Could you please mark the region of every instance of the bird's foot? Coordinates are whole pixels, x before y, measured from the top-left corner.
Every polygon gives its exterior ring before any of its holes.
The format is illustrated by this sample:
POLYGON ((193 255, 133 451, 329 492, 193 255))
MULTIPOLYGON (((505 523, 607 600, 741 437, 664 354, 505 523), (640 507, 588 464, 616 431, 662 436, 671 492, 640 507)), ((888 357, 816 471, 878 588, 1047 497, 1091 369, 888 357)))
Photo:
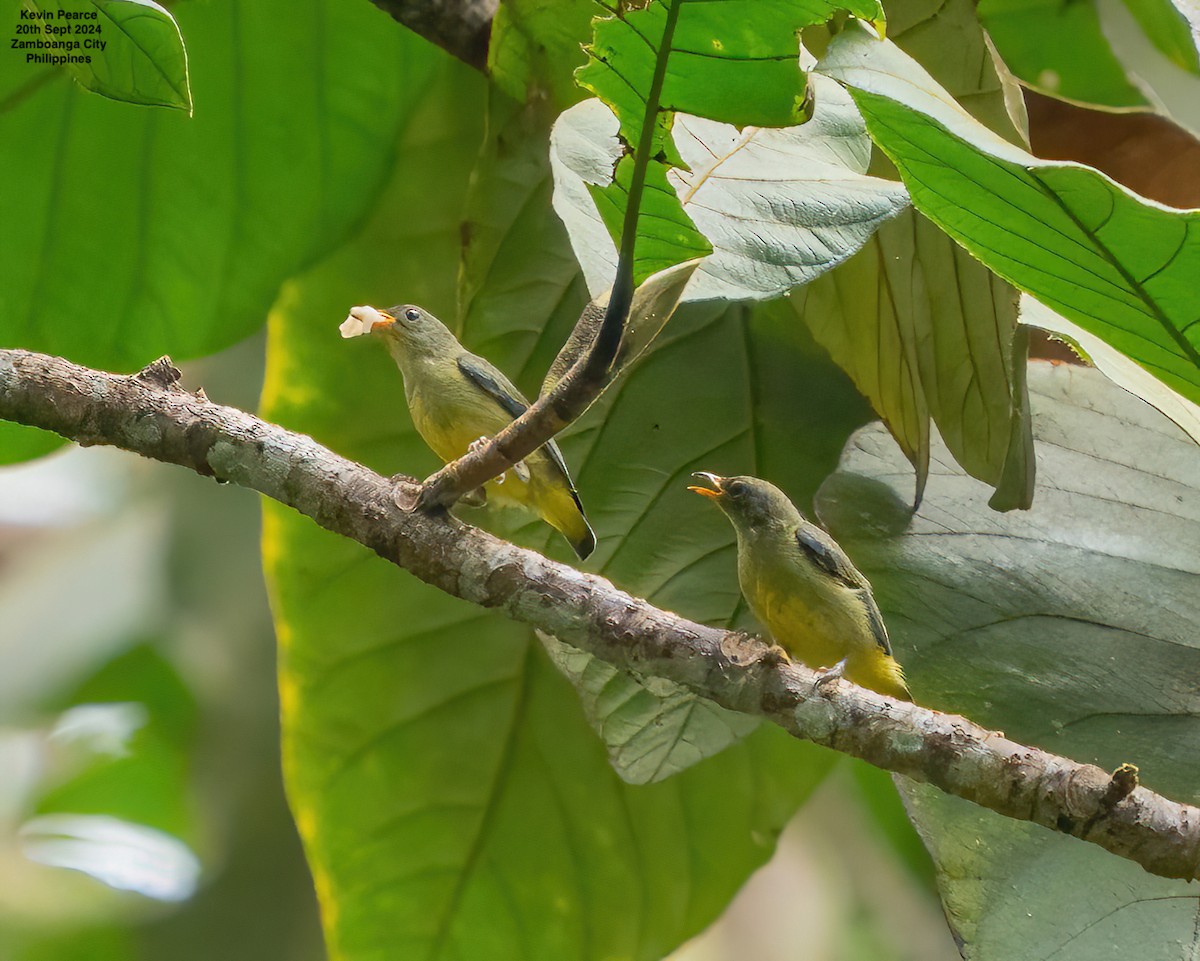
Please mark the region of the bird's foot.
MULTIPOLYGON (((474 452, 484 446, 491 439, 485 435, 480 437, 469 443, 468 448, 468 452, 474 452)), ((505 483, 507 472, 503 472, 494 478, 494 482, 499 485, 505 483)))
POLYGON ((817 672, 818 675, 814 684, 814 693, 820 693, 822 688, 831 683, 844 677, 847 662, 847 658, 844 657, 830 668, 817 672))

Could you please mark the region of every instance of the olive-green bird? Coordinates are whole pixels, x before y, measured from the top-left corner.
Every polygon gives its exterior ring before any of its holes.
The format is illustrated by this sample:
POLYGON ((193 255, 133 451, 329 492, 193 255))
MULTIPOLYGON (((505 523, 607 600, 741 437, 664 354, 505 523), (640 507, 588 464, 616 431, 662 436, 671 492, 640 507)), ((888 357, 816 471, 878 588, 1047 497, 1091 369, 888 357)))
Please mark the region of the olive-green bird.
MULTIPOLYGON (((495 435, 529 407, 528 402, 506 376, 488 361, 465 350, 448 328, 429 311, 414 305, 400 305, 385 312, 356 306, 342 328, 344 337, 367 332, 381 337, 402 372, 406 397, 414 426, 432 450, 446 463, 461 457, 475 442, 495 435)), ((558 447, 552 439, 511 470, 484 485, 489 499, 501 504, 518 504, 532 511, 564 535, 582 560, 595 548, 595 537, 558 447)))
POLYGON ((903 700, 912 700, 900 666, 892 655, 888 634, 868 580, 857 570, 843 550, 824 530, 808 522, 780 489, 763 480, 748 476, 724 477, 702 471, 692 476, 706 480, 712 487, 692 486, 688 489, 711 499, 729 518, 737 534, 739 583, 750 608, 778 645, 811 668, 829 668, 823 678, 843 677, 870 689, 903 700))

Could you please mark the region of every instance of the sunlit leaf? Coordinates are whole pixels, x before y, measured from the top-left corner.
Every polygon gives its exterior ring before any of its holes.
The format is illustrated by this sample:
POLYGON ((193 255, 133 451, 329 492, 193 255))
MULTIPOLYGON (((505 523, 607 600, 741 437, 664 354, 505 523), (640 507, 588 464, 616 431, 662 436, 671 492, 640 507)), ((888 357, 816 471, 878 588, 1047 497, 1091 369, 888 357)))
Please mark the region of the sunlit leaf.
MULTIPOLYGON (((268 504, 264 549, 281 640, 281 685, 289 792, 322 900, 332 956, 353 959, 387 953, 531 960, 602 956, 659 959, 714 918, 746 876, 769 856, 776 832, 823 775, 832 756, 767 729, 661 783, 632 787, 615 774, 573 691, 528 629, 444 596, 304 519, 268 504)), ((694 616, 726 623, 738 609, 731 529, 684 489, 689 469, 704 466, 786 472, 790 486, 813 489, 860 410, 850 387, 781 332, 748 333, 741 314, 713 310, 676 317, 638 364, 614 386, 562 446, 600 539, 592 564, 620 583, 694 616), (803 362, 824 394, 776 435, 775 418, 800 406, 789 377, 803 362), (681 395, 675 386, 685 374, 696 384, 734 378, 732 390, 681 395), (802 447, 771 442, 798 432, 808 440, 802 447)), ((479 102, 478 82, 455 72, 456 81, 431 90, 399 150, 402 167, 372 226, 361 238, 289 288, 273 321, 266 413, 380 470, 422 473, 435 464, 406 417, 400 376, 386 353, 364 338, 341 342, 335 330, 349 303, 414 300, 452 319, 463 203, 475 112, 448 106, 479 102), (420 250, 421 257, 396 258, 397 249, 420 250)), ((498 123, 471 180, 469 228, 466 341, 533 393, 586 296, 563 250, 561 229, 547 205, 549 181, 542 150, 519 116, 508 129, 498 123), (530 309, 514 293, 530 291, 530 309)), ((540 521, 463 510, 462 516, 556 551, 560 541, 540 521)))
POLYGON ((1200 73, 1200 7, 1195 0, 1125 0, 1125 4, 1153 43, 1164 55, 1178 66, 1193 73, 1200 73))
POLYGON ((1114 382, 1151 404, 1191 436, 1196 442, 1200 444, 1200 408, 1179 395, 1134 362, 1099 338, 1050 310, 1028 295, 1023 295, 1021 305, 1021 322, 1061 336, 1077 347, 1083 355, 1114 382))
POLYGON ((48 25, 68 28, 66 33, 52 35, 43 30, 44 39, 79 43, 77 48, 47 52, 78 58, 65 66, 85 88, 115 100, 137 104, 172 107, 191 113, 192 106, 187 57, 179 27, 169 11, 151 0, 30 0, 27 7, 49 14, 48 25))
POLYGON ((1200 211, 1177 211, 1138 197, 1091 168, 1039 160, 978 124, 915 62, 887 42, 879 42, 861 30, 849 30, 834 41, 821 69, 851 87, 872 135, 899 168, 917 207, 992 269, 1084 329, 1106 340, 1189 400, 1200 401, 1200 289, 1193 281, 1200 268, 1200 211))

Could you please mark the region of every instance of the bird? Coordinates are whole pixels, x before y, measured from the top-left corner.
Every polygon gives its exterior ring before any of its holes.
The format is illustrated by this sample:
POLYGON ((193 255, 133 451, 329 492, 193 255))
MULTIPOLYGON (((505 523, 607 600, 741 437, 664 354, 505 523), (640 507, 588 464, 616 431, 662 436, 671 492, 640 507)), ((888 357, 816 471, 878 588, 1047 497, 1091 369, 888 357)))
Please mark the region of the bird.
MULTIPOLYGON (((499 432, 530 406, 517 387, 491 362, 467 351, 443 322, 426 309, 409 303, 381 311, 371 307, 354 307, 340 329, 344 338, 367 333, 381 338, 401 371, 409 410, 416 430, 439 458, 448 463, 465 454, 470 448, 499 432)), ((483 495, 470 501, 477 504, 489 500, 504 505, 516 504, 530 510, 563 534, 581 560, 592 554, 596 538, 557 444, 552 439, 501 476, 486 483, 483 495)))
POLYGON ((900 664, 894 658, 889 637, 869 582, 827 532, 808 521, 779 488, 764 480, 749 476, 724 477, 706 471, 692 474, 711 486, 689 486, 689 490, 710 499, 728 517, 737 534, 739 586, 756 618, 784 651, 813 669, 827 668, 817 682, 823 684, 842 676, 859 685, 895 698, 912 701, 900 664))

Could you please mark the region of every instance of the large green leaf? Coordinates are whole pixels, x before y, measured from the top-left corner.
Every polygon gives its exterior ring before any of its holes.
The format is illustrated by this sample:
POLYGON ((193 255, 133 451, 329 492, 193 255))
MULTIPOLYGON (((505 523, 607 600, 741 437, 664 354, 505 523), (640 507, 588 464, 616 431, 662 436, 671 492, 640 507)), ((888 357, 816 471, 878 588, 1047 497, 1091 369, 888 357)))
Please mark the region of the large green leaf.
MULTIPOLYGON (((319 890, 333 957, 570 958, 592 956, 660 957, 713 918, 747 874, 770 854, 774 834, 824 771, 831 757, 768 730, 666 782, 635 789, 614 774, 572 691, 528 629, 444 596, 278 506, 267 505, 265 551, 280 635, 286 769, 291 797, 319 890)), ((350 303, 416 300, 451 318, 468 158, 480 96, 478 82, 455 65, 414 119, 402 144, 397 178, 368 232, 288 289, 272 323, 266 413, 384 471, 426 472, 434 463, 404 413, 400 377, 386 353, 368 341, 337 347, 336 324, 350 303)), ((745 335, 736 316, 695 317, 611 390, 605 426, 595 417, 563 445, 602 541, 596 555, 610 574, 706 617, 728 620, 737 600, 731 561, 729 528, 700 510, 710 540, 681 536, 677 516, 689 507, 684 483, 689 463, 714 452, 713 434, 676 430, 672 383, 685 368, 718 378, 733 350, 748 361, 745 335), (672 439, 646 452, 647 434, 672 439)), ((574 318, 557 300, 584 297, 573 265, 543 255, 562 235, 547 206, 549 179, 524 115, 498 104, 467 207, 471 242, 464 267, 468 341, 533 390, 574 318), (550 309, 550 333, 536 327, 550 309)), ((690 417, 708 417, 722 458, 752 459, 748 384, 743 381, 737 404, 706 397, 690 417)), ((543 525, 514 519, 518 537, 560 548, 543 525)))
POLYGON ((382 179, 408 96, 397 91, 419 91, 430 68, 432 51, 408 38, 371 5, 324 0, 214 3, 178 5, 176 12, 189 45, 196 115, 138 108, 91 95, 51 69, 6 66, 0 76, 0 207, 10 228, 0 232, 0 344, 61 354, 90 365, 129 371, 167 351, 180 360, 224 347, 258 327, 282 280, 339 241, 364 213, 382 179), (369 69, 348 69, 346 64, 370 64, 369 69))
POLYGON ((150 646, 137 646, 104 665, 73 692, 46 705, 57 712, 44 731, 7 732, 6 749, 11 753, 21 742, 29 763, 10 770, 7 803, 12 816, 11 850, 6 854, 6 870, 14 895, 6 912, 18 927, 45 915, 71 926, 107 904, 110 919, 144 917, 150 902, 141 898, 117 897, 107 888, 135 892, 152 901, 182 901, 195 893, 201 865, 185 842, 195 838, 189 782, 195 703, 178 675, 150 646), (55 903, 47 912, 46 899, 55 903))
POLYGON ((50 19, 43 22, 43 39, 78 44, 73 47, 42 51, 74 58, 66 63, 67 70, 86 88, 115 100, 138 104, 173 107, 190 113, 192 106, 187 57, 179 27, 169 11, 151 0, 29 0, 29 9, 46 13, 50 19))
POLYGON ((851 30, 836 39, 821 69, 851 86, 873 136, 899 168, 917 207, 993 270, 1083 328, 1103 338, 1192 402, 1200 399, 1200 290, 1193 281, 1200 266, 1200 211, 1178 212, 1138 197, 1089 167, 1042 161, 996 136, 969 116, 916 63, 890 44, 873 40, 865 31, 851 30))
POLYGON ((1200 444, 1200 407, 1177 394, 1127 357, 1097 337, 1050 310, 1028 295, 1023 295, 1020 310, 1021 322, 1046 331, 1070 342, 1079 354, 1093 364, 1115 383, 1148 402, 1173 421, 1200 444))
POLYGON ((14 463, 42 456, 62 446, 66 443, 60 436, 38 429, 26 427, 9 422, 0 422, 0 465, 14 463))
MULTIPOLYGON (((937 444, 925 506, 909 519, 905 463, 880 427, 864 429, 848 444, 841 467, 820 492, 820 514, 872 581, 918 702, 968 716, 1024 742, 1110 769, 1125 761, 1139 765, 1144 784, 1189 804, 1200 799, 1200 642, 1200 449, 1159 413, 1090 369, 1035 363, 1028 376, 1040 462, 1037 496, 1032 511, 1000 515, 986 510, 982 487, 954 467, 937 444)), ((975 959, 1079 958, 1126 955, 1155 960, 1191 958, 1196 902, 1187 885, 1153 877, 1131 862, 923 789, 910 793, 914 818, 929 840, 950 918, 975 959)))
MULTIPOLYGON (((1109 44, 1117 25, 1105 22, 1104 12, 1097 0, 1075 0, 1066 4, 1057 0, 981 0, 978 13, 1005 63, 1026 85, 1047 94, 1082 103, 1116 109, 1153 109, 1136 65, 1132 71, 1122 61, 1121 51, 1109 44)), ((1170 0, 1125 0, 1125 5, 1154 45, 1175 65, 1193 73, 1200 73, 1197 42, 1185 14, 1185 0, 1178 7, 1170 0)))

